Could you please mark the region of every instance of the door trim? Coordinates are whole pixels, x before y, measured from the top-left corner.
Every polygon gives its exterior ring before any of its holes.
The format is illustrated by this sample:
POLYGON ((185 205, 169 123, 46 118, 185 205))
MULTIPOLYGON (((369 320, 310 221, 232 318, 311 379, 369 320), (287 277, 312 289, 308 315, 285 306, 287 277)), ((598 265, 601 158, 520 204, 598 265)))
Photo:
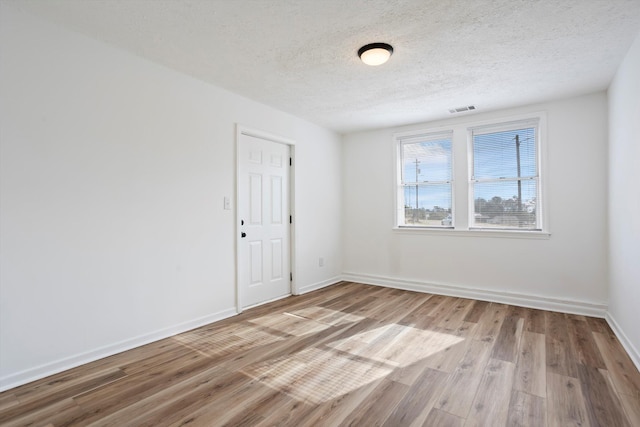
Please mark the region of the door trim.
POLYGON ((295 242, 296 238, 295 227, 295 164, 295 141, 284 137, 252 128, 236 123, 236 130, 235 157, 236 162, 235 185, 235 223, 234 227, 235 239, 235 298, 236 312, 240 313, 244 310, 241 304, 242 290, 239 281, 239 270, 240 266, 239 262, 240 234, 240 216, 238 207, 240 198, 240 190, 238 184, 240 180, 240 162, 239 149, 241 136, 243 135, 255 137, 282 144, 288 145, 290 154, 291 162, 289 173, 289 213, 294 218, 290 225, 289 244, 290 269, 292 276, 290 283, 290 293, 297 296, 299 293, 296 281, 295 252, 295 242))

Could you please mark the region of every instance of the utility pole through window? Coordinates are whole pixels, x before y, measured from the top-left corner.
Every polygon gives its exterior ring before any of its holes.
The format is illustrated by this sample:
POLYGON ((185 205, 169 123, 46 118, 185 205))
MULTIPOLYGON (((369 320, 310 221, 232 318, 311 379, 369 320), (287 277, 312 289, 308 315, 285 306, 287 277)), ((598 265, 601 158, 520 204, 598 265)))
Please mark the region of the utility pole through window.
POLYGON ((521 187, 522 183, 520 179, 521 175, 520 148, 520 143, 519 136, 517 133, 515 136, 516 147, 517 165, 517 175, 518 179, 517 184, 518 188, 517 209, 519 213, 522 212, 522 191, 521 187))
POLYGON ((418 178, 420 170, 419 169, 419 161, 416 157, 415 162, 415 167, 416 173, 415 171, 416 192, 416 198, 414 212, 414 223, 418 223, 418 198, 419 200, 418 193, 419 188, 418 183, 418 178))

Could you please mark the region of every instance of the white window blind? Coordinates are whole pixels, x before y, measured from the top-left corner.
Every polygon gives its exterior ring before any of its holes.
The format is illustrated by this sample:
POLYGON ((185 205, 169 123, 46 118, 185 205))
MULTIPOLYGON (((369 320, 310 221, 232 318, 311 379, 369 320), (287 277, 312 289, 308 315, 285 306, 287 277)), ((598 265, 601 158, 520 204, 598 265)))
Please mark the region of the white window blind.
POLYGON ((538 121, 530 120, 521 122, 509 123, 491 127, 471 129, 472 139, 472 172, 471 183, 473 204, 469 207, 472 212, 469 225, 473 228, 513 229, 526 230, 540 230, 540 197, 538 153, 539 148, 538 121))

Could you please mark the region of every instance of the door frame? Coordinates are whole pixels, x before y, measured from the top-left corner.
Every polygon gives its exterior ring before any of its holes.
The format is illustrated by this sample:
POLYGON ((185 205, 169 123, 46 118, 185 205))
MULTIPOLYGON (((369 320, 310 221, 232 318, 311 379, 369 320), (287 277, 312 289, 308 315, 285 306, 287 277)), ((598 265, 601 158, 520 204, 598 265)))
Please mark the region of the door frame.
POLYGON ((242 301, 242 291, 239 281, 240 258, 239 254, 241 241, 240 232, 240 215, 239 211, 240 191, 239 185, 240 177, 240 158, 239 153, 241 135, 250 136, 289 146, 289 155, 291 159, 291 163, 289 171, 289 214, 293 219, 290 224, 289 243, 290 272, 292 276, 290 283, 290 292, 293 296, 299 294, 296 283, 295 252, 295 227, 296 223, 295 216, 295 141, 284 137, 252 128, 236 123, 236 137, 235 152, 236 162, 235 185, 235 224, 234 228, 235 238, 235 293, 236 311, 239 315, 243 310, 242 301))

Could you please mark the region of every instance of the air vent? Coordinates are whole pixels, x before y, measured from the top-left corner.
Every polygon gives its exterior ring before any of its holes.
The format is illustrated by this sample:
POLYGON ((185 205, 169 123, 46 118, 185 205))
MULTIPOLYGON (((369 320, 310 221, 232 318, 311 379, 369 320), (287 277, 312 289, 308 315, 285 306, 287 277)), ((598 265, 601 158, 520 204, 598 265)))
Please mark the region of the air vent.
POLYGON ((449 112, 452 114, 458 113, 462 112, 475 110, 477 108, 473 105, 469 105, 471 106, 456 107, 458 108, 449 109, 449 112))

